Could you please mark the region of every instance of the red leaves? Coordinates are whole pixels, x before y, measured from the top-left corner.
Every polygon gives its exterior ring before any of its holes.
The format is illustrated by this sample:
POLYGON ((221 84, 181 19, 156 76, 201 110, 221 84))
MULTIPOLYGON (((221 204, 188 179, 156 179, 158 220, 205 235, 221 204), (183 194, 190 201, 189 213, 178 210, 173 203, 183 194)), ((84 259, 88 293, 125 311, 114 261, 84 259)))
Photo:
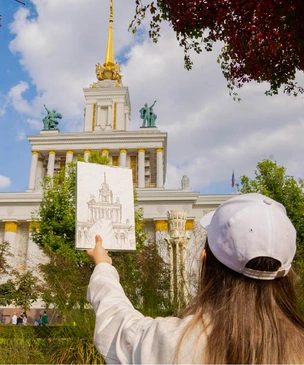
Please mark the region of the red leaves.
MULTIPOLYGON (((216 41, 223 41, 227 46, 220 56, 221 68, 230 85, 240 87, 246 82, 253 80, 260 82, 266 81, 270 83, 270 93, 276 93, 283 84, 287 93, 294 91, 297 86, 293 82, 296 70, 303 70, 304 66, 304 0, 184 0, 157 0, 157 7, 152 2, 150 10, 154 16, 150 26, 155 29, 151 35, 156 41, 159 34, 161 20, 167 20, 176 32, 180 45, 184 47, 186 60, 189 55, 189 50, 193 49, 200 53, 198 38, 209 51, 212 47, 212 43, 216 41), (203 32, 207 32, 207 36, 203 37, 203 32)), ((136 12, 144 7, 136 0, 136 12)), ((191 68, 191 62, 186 67, 191 68)))

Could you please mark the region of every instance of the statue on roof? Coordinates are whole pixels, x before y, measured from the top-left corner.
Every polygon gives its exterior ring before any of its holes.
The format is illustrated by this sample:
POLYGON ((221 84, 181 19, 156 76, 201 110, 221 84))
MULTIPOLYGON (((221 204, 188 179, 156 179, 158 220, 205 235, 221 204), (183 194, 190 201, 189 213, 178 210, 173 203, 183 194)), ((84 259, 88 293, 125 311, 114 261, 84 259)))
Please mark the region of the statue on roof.
POLYGON ((47 108, 44 103, 44 108, 46 109, 47 113, 47 115, 43 118, 43 122, 44 126, 43 130, 58 130, 58 127, 57 127, 59 123, 57 120, 58 119, 62 119, 62 115, 54 109, 52 111, 47 108))
POLYGON ((147 103, 145 104, 143 108, 140 109, 140 118, 143 119, 143 122, 141 127, 156 127, 155 120, 156 122, 157 117, 158 116, 154 113, 153 108, 156 102, 156 99, 153 104, 149 107, 147 103))

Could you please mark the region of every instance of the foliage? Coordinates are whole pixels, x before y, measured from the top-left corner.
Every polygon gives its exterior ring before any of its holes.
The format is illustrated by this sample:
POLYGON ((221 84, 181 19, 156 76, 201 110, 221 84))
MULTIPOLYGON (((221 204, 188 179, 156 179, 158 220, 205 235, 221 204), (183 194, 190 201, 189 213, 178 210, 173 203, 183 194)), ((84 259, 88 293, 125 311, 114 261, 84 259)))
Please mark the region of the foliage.
POLYGON ((13 271, 14 279, 12 283, 14 286, 14 291, 12 294, 13 303, 15 306, 23 308, 24 311, 28 311, 31 307, 31 304, 35 302, 40 296, 41 287, 38 281, 37 283, 37 278, 33 275, 32 271, 28 270, 24 272, 20 272, 16 270, 13 271))
POLYGON ((75 164, 71 163, 66 170, 62 170, 52 178, 46 176, 43 186, 43 197, 38 212, 33 218, 33 222, 39 221, 39 224, 33 226, 32 237, 33 241, 37 243, 49 257, 49 262, 40 266, 47 284, 44 286, 42 297, 47 306, 52 304, 60 311, 72 308, 77 305, 84 308, 88 280, 93 269, 93 265, 84 251, 75 250, 75 164))
POLYGON ((7 274, 9 269, 10 269, 10 265, 8 264, 7 259, 8 257, 12 256, 12 255, 9 250, 9 243, 5 242, 1 242, 0 245, 0 272, 3 276, 3 274, 7 274))
POLYGON ((4 283, 0 285, 0 306, 6 306, 12 304, 13 302, 15 290, 15 287, 13 281, 10 279, 4 283))
POLYGON ((8 280, 0 285, 0 306, 6 306, 12 304, 16 306, 21 307, 26 311, 30 309, 32 303, 37 300, 39 296, 40 288, 36 278, 34 277, 32 272, 28 270, 24 272, 21 272, 17 270, 11 270, 11 266, 7 263, 7 258, 13 256, 9 249, 9 243, 5 242, 0 243, 0 271, 2 275, 8 274, 9 278, 8 280))
POLYGON ((92 341, 94 326, 94 318, 93 314, 88 312, 80 315, 77 311, 71 313, 66 325, 32 326, 24 326, 4 325, 0 326, 0 364, 77 364, 102 364, 103 360, 101 356, 95 348, 92 341))
POLYGON ((251 179, 245 175, 240 177, 240 185, 237 184, 238 190, 242 193, 258 192, 272 198, 285 206, 288 216, 294 225, 297 232, 297 253, 295 259, 295 269, 298 276, 297 287, 298 285, 298 297, 303 314, 304 312, 304 189, 303 191, 304 185, 302 178, 297 181, 293 176, 286 175, 286 171, 285 167, 279 165, 274 161, 267 160, 257 163, 257 169, 255 172, 255 178, 251 179))
POLYGON ((237 185, 238 189, 241 193, 257 192, 270 197, 284 205, 287 211, 288 216, 294 225, 297 231, 297 237, 298 249, 302 248, 304 241, 304 193, 303 191, 304 185, 302 180, 297 181, 294 177, 286 175, 286 170, 284 166, 280 166, 275 162, 267 159, 257 164, 257 169, 255 172, 255 178, 251 179, 246 176, 241 176, 240 181, 241 186, 237 185))
MULTIPOLYGON (((110 162, 108 155, 101 153, 103 152, 95 151, 91 151, 88 158, 88 162, 91 163, 95 163, 104 165, 108 165, 110 162)), ((78 156, 77 160, 83 162, 85 162, 85 160, 83 156, 78 156)))
MULTIPOLYGON (((94 267, 90 261, 85 261, 81 264, 77 264, 66 257, 62 256, 62 251, 60 254, 56 253, 49 253, 49 263, 41 265, 41 269, 43 273, 46 283, 42 291, 42 298, 47 306, 54 305, 59 312, 63 314, 72 309, 78 307, 84 310, 87 304, 86 297, 86 292, 89 279, 94 267)), ((81 254, 86 255, 82 251, 81 254)))
POLYGON ((304 70, 304 4, 302 0, 263 0, 259 1, 229 0, 150 0, 147 5, 143 5, 141 0, 135 0, 136 7, 134 18, 130 26, 131 30, 135 33, 149 9, 152 16, 149 34, 155 43, 160 36, 162 21, 167 21, 175 32, 180 46, 184 48, 185 60, 185 67, 189 70, 192 66, 190 55, 191 50, 201 54, 202 44, 207 51, 211 51, 215 42, 221 41, 224 45, 218 58, 223 74, 227 80, 230 93, 234 94, 234 88, 241 88, 244 84, 254 80, 258 82, 268 82, 270 87, 266 94, 270 95, 277 94, 280 87, 284 86, 284 92, 291 94, 303 93, 304 89, 298 86, 295 80, 296 70, 304 70))

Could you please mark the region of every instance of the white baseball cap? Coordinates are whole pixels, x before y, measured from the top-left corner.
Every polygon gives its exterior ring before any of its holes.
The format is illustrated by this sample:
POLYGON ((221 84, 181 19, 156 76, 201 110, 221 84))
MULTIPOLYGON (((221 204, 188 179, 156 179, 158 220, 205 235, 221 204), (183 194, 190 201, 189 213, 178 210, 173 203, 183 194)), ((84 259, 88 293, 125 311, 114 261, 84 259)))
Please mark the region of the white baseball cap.
POLYGON ((296 231, 293 225, 287 216, 285 207, 272 199, 257 193, 251 193, 249 194, 243 194, 232 198, 220 205, 216 211, 207 214, 201 219, 200 224, 207 230, 209 247, 216 258, 223 264, 233 270, 249 277, 257 279, 270 280, 287 275, 294 257, 296 250, 296 231), (281 264, 278 270, 274 272, 253 270, 245 266, 252 259, 258 257, 269 257, 278 260, 281 264))

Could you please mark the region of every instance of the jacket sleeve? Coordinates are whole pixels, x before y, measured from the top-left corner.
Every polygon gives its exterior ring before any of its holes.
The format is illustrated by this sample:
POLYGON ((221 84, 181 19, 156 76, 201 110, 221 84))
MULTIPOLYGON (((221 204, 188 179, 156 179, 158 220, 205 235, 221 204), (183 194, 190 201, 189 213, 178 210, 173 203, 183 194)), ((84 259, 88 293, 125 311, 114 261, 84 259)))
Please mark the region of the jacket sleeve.
POLYGON ((92 303, 96 316, 94 339, 95 345, 104 358, 107 363, 121 363, 125 364, 136 363, 172 363, 174 360, 174 354, 181 330, 180 319, 174 317, 153 319, 149 317, 145 317, 133 307, 131 303, 125 294, 119 282, 119 277, 117 271, 112 265, 105 263, 100 263, 95 268, 90 280, 87 295, 87 299, 92 303))

